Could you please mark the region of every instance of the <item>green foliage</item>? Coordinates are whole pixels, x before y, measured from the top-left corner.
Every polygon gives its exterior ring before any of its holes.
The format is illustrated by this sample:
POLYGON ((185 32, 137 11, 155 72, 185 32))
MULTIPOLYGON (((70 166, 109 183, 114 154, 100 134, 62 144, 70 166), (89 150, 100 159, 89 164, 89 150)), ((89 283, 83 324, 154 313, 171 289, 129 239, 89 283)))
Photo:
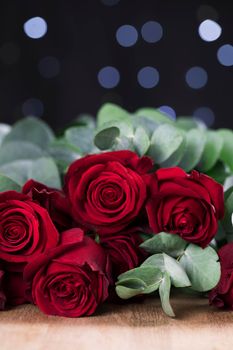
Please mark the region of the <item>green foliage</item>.
POLYGON ((211 290, 218 283, 220 276, 220 265, 217 254, 213 248, 209 246, 204 249, 198 246, 185 241, 177 235, 162 232, 155 235, 142 243, 140 246, 152 255, 145 260, 140 267, 128 271, 120 275, 116 284, 116 291, 119 296, 125 299, 141 294, 151 293, 159 289, 159 293, 163 310, 169 316, 174 317, 174 313, 170 304, 169 298, 171 285, 177 288, 189 288, 197 292, 205 292, 211 290), (129 284, 129 280, 141 280, 140 284, 129 284), (144 269, 149 267, 149 271, 144 269), (155 274, 152 273, 155 268, 155 274), (150 288, 153 284, 154 288, 150 288))

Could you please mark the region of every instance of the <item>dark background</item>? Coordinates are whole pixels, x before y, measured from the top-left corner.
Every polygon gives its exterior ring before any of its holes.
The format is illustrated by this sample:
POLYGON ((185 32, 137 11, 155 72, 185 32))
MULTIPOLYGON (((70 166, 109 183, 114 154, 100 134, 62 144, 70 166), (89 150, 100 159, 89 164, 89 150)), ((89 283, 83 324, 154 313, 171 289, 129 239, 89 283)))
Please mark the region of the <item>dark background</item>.
POLYGON ((215 116, 213 127, 233 127, 233 98, 232 94, 233 78, 233 66, 227 67, 220 64, 217 58, 217 50, 222 44, 233 44, 233 1, 227 1, 173 1, 139 0, 121 0, 113 6, 106 5, 107 0, 22 1, 0 0, 0 122, 11 123, 24 116, 30 114, 40 117, 56 128, 63 126, 81 113, 90 113, 95 115, 102 103, 109 101, 117 103, 132 112, 142 106, 158 107, 162 105, 172 106, 177 115, 191 115, 198 107, 209 107, 215 116), (215 19, 222 28, 222 34, 218 40, 211 42, 204 42, 198 34, 198 25, 206 18, 215 19), (186 71, 193 66, 202 66, 208 72, 208 82, 203 88, 196 90, 189 87, 185 80, 186 71), (39 39, 32 39, 25 34, 23 26, 26 21, 35 16, 44 17, 48 27, 46 35, 39 39), (102 88, 97 79, 98 71, 105 66, 115 66, 120 72, 120 83, 113 89, 102 88), (158 85, 151 89, 145 89, 138 84, 137 73, 143 66, 153 66, 159 71, 160 79, 158 85), (142 25, 148 21, 157 21, 163 26, 163 36, 161 40, 153 44, 145 42, 140 34, 142 25), (116 31, 123 24, 133 25, 138 31, 138 41, 131 47, 121 47, 116 39, 116 31), (53 77, 46 78, 41 75, 38 63, 47 56, 56 58, 55 67, 50 67, 53 77), (209 10, 200 15, 200 5, 210 5, 209 10))

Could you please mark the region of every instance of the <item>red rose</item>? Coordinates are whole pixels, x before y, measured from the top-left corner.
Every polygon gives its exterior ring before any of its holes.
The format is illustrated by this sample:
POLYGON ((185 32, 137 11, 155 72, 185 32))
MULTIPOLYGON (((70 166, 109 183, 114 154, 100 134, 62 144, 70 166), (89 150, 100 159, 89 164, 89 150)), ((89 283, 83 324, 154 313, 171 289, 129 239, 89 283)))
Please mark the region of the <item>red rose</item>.
POLYGON ((6 299, 6 298, 3 286, 4 278, 4 272, 0 267, 0 310, 4 310, 5 309, 6 299))
POLYGON ((23 193, 28 195, 32 199, 37 202, 48 211, 53 222, 59 231, 63 231, 73 227, 72 223, 72 219, 70 215, 70 207, 69 202, 62 191, 56 189, 50 188, 41 183, 37 182, 33 180, 28 180, 25 184, 22 190, 23 193))
POLYGON ((138 229, 131 229, 131 230, 119 232, 114 235, 106 235, 100 236, 100 243, 104 250, 109 254, 112 265, 112 274, 115 279, 119 275, 124 272, 137 267, 145 256, 144 252, 138 247, 142 242, 138 229))
POLYGON ((211 241, 217 232, 218 224, 218 220, 222 218, 224 214, 224 210, 223 187, 211 178, 192 170, 191 175, 186 174, 182 169, 175 167, 176 168, 160 169, 156 172, 157 184, 152 185, 151 191, 152 195, 147 205, 147 211, 150 225, 155 234, 164 231, 170 233, 178 234, 184 239, 204 247, 211 241))
POLYGON ((147 196, 147 189, 144 177, 147 172, 152 168, 152 163, 150 159, 146 157, 140 158, 134 153, 130 151, 118 151, 114 152, 110 152, 94 155, 90 155, 76 161, 71 165, 65 178, 65 190, 71 202, 73 216, 77 223, 92 230, 102 231, 100 233, 112 233, 118 232, 128 226, 140 213, 145 203, 147 196))
POLYGON ((50 250, 47 254, 42 254, 25 268, 25 279, 32 282, 32 297, 36 305, 45 313, 51 315, 57 315, 71 317, 76 317, 93 314, 99 304, 103 302, 108 297, 109 275, 109 270, 108 259, 102 248, 93 240, 89 237, 85 236, 81 229, 72 229, 61 234, 61 241, 59 246, 50 250))
POLYGON ((15 267, 17 272, 21 270, 21 265, 16 264, 17 263, 25 263, 34 259, 34 257, 52 247, 57 246, 59 235, 47 211, 29 198, 28 196, 14 191, 8 191, 6 192, 0 193, 0 257, 4 262, 15 263, 15 267))
POLYGON ((220 308, 227 308, 233 310, 233 242, 222 247, 218 252, 220 260, 221 266, 221 276, 220 280, 218 284, 209 294, 209 300, 211 305, 214 305, 220 308))

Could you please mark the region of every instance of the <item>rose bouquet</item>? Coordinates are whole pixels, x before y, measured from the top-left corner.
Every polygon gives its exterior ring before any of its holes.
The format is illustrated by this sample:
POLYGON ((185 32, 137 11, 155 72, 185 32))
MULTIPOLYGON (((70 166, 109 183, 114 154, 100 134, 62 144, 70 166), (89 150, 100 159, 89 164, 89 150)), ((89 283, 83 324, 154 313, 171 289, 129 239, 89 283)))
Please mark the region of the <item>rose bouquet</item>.
POLYGON ((106 104, 98 112, 96 123, 91 116, 83 115, 55 136, 53 132, 44 122, 32 117, 21 120, 12 126, 0 124, 0 310, 25 303, 35 303, 45 314, 72 317, 92 315, 103 302, 110 302, 150 294, 159 295, 164 313, 175 316, 169 299, 171 290, 179 287, 180 293, 195 293, 208 295, 211 305, 233 309, 233 246, 231 242, 233 235, 232 215, 233 209, 233 164, 232 160, 233 134, 231 130, 208 130, 201 121, 181 117, 173 121, 155 109, 142 109, 131 115, 116 105, 106 104))

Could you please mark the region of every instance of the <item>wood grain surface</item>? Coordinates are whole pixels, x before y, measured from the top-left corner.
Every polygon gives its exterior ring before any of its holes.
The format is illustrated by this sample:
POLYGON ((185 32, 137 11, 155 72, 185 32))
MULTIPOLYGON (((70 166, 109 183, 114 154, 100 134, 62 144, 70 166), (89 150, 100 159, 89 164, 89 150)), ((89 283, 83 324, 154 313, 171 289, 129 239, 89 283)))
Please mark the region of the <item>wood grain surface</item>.
POLYGON ((233 350, 233 312, 220 311, 208 306, 208 300, 190 297, 180 298, 175 297, 171 300, 178 318, 171 319, 164 315, 161 309, 159 300, 150 298, 142 302, 118 305, 104 305, 98 315, 86 318, 72 319, 43 315, 35 306, 27 305, 0 313, 0 350, 58 350, 62 349, 71 350, 75 349, 80 350, 90 349, 95 350, 115 349, 122 350, 148 349, 159 350, 189 349, 206 350, 233 350))

